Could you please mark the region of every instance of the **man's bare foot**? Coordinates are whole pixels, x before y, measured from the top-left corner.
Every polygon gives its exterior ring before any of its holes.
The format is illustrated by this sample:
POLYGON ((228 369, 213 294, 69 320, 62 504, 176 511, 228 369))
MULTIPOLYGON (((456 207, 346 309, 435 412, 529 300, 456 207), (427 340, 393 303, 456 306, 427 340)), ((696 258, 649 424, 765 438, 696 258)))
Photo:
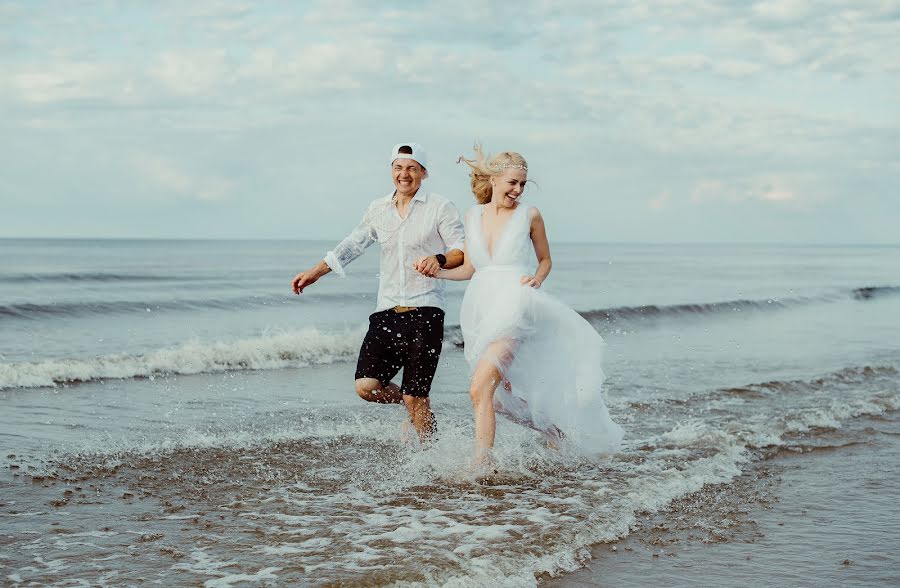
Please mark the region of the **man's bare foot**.
POLYGON ((412 446, 418 442, 419 443, 418 434, 411 420, 406 419, 401 426, 400 439, 402 444, 412 446))
POLYGON ((417 441, 421 447, 428 447, 437 440, 437 421, 433 411, 429 411, 428 421, 426 430, 421 434, 416 430, 412 420, 408 419, 403 423, 401 431, 401 441, 405 444, 410 446, 415 445, 417 441))
POLYGON ((420 438, 423 447, 428 447, 437 440, 437 421, 434 412, 429 410, 427 429, 420 438))

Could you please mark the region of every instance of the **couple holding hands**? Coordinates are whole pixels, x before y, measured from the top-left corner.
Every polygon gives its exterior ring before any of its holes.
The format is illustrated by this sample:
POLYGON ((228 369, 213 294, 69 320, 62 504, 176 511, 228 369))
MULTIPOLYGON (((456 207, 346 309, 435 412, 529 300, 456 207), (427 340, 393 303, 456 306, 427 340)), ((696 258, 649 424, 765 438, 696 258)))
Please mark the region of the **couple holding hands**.
POLYGON ((296 295, 331 271, 344 276, 345 266, 376 242, 382 246, 377 304, 359 354, 355 385, 358 396, 370 402, 404 404, 422 441, 429 440, 437 424, 430 408, 429 393, 442 347, 445 299, 443 280, 469 280, 459 315, 466 357, 471 369, 470 393, 475 415, 476 460, 488 462, 494 442, 497 412, 544 435, 553 448, 565 443, 585 453, 615 452, 622 437, 622 428, 612 421, 602 396, 602 338, 578 313, 539 289, 551 270, 550 249, 542 217, 537 208, 521 202, 527 180, 528 164, 519 153, 503 152, 487 157, 477 145, 473 159, 459 158, 470 167, 471 189, 478 203, 466 212, 463 223, 450 200, 422 188, 428 165, 426 152, 418 143, 400 143, 392 150, 390 166, 395 190, 371 203, 359 225, 314 267, 295 276, 291 286, 296 295), (401 385, 391 380, 403 369, 401 385))

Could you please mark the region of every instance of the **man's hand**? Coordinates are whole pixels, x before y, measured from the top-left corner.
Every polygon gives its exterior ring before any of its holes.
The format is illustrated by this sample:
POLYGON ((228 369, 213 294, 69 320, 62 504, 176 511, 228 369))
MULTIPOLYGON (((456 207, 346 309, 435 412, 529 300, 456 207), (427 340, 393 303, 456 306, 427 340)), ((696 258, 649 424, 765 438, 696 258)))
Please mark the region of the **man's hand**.
POLYGON ((440 270, 441 268, 435 256, 431 256, 423 257, 414 264, 414 269, 425 276, 434 278, 440 270))
POLYGON ((316 282, 321 277, 332 270, 323 262, 321 262, 309 270, 297 274, 293 279, 291 285, 293 292, 299 295, 308 286, 316 282))
POLYGON ((292 289, 295 294, 301 294, 304 288, 316 282, 318 277, 313 271, 305 271, 297 274, 292 281, 292 289))
POLYGON ((523 285, 527 285, 533 288, 537 289, 541 287, 541 281, 537 277, 533 276, 522 276, 520 283, 523 285))

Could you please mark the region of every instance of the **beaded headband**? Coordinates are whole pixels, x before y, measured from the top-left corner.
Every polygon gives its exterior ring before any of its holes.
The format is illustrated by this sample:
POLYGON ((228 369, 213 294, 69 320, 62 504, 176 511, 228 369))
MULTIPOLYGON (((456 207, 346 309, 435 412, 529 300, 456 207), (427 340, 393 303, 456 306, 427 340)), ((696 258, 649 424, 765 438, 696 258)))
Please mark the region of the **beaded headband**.
POLYGON ((527 165, 521 164, 516 164, 506 163, 504 164, 497 164, 491 165, 491 168, 496 170, 509 169, 518 169, 522 170, 527 171, 528 169, 527 165))

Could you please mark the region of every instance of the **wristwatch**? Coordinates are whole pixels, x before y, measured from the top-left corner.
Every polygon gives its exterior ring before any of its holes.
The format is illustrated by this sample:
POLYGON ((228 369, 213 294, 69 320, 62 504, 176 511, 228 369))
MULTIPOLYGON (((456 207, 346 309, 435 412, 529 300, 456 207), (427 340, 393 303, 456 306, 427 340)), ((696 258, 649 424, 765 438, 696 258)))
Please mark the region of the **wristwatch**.
POLYGON ((447 261, 447 259, 445 255, 439 253, 439 254, 434 255, 442 269, 445 265, 447 261))

